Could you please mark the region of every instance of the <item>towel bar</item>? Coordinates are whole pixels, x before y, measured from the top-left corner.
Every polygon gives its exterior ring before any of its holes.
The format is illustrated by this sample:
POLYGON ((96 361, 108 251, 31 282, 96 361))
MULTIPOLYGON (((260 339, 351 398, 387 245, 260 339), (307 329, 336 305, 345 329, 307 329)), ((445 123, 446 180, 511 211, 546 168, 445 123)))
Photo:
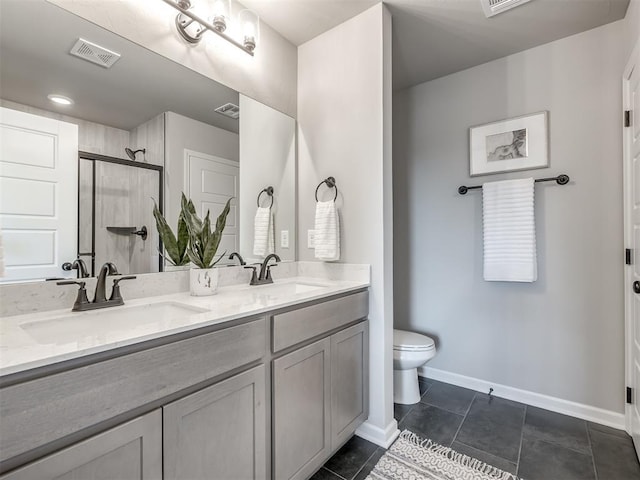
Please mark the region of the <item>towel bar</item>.
POLYGON ((335 195, 333 201, 335 202, 337 198, 338 194, 338 187, 337 189, 335 178, 330 176, 318 184, 315 191, 315 199, 317 203, 318 201, 318 191, 321 185, 325 183, 328 188, 335 188, 335 195))
MULTIPOLYGON (((570 177, 566 174, 562 174, 556 177, 550 177, 537 179, 533 180, 537 183, 538 182, 555 181, 560 185, 566 185, 570 181, 570 177)), ((473 186, 463 186, 458 187, 458 194, 464 195, 470 190, 477 189, 481 189, 483 185, 473 186)))
POLYGON ((269 186, 260 191, 260 192, 257 197, 257 206, 260 207, 260 198, 263 193, 266 193, 271 199, 271 203, 269 207, 270 209, 273 205, 273 200, 274 188, 271 186, 269 186))

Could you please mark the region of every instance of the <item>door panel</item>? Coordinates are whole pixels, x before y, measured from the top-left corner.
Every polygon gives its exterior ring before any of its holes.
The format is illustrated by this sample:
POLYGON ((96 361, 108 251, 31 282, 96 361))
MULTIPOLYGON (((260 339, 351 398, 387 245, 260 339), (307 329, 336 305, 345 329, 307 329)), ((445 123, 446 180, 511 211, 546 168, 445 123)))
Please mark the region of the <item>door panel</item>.
POLYGON ((326 338, 273 361, 273 410, 274 414, 273 423, 274 475, 277 480, 306 479, 322 465, 330 451, 330 367, 329 363, 330 339, 326 338))
POLYGON ((176 401, 164 407, 164 480, 199 480, 220 479, 233 480, 266 479, 265 369, 261 366, 235 376, 176 401))
MULTIPOLYGON (((187 185, 185 185, 185 192, 193 202, 199 215, 203 218, 209 210, 213 225, 218 216, 222 211, 228 199, 233 197, 222 238, 218 250, 218 254, 229 253, 239 250, 239 214, 238 209, 239 187, 239 166, 237 162, 185 149, 185 162, 187 185)), ((220 263, 232 263, 225 257, 220 263)))
POLYGON ((368 355, 368 322, 364 322, 341 331, 331 336, 331 388, 332 450, 336 449, 350 438, 358 426, 368 418, 368 355))
POLYGON ((0 275, 0 281, 34 280, 49 277, 69 277, 69 273, 62 270, 62 263, 76 259, 77 227, 77 196, 78 132, 77 125, 0 107, 0 228, 2 232, 4 252, 4 276, 0 275))
POLYGON ((2 480, 31 480, 35 479, 76 480, 90 479, 95 480, 157 480, 162 478, 162 418, 159 409, 109 430, 12 472, 1 477, 2 480))
POLYGON ((626 374, 628 385, 632 390, 632 404, 627 406, 627 426, 630 430, 638 455, 640 456, 640 301, 640 294, 634 291, 633 283, 640 280, 640 41, 636 46, 630 62, 625 70, 623 103, 625 110, 631 110, 632 125, 624 128, 625 218, 625 242, 633 251, 633 265, 625 268, 625 289, 627 369, 626 374))

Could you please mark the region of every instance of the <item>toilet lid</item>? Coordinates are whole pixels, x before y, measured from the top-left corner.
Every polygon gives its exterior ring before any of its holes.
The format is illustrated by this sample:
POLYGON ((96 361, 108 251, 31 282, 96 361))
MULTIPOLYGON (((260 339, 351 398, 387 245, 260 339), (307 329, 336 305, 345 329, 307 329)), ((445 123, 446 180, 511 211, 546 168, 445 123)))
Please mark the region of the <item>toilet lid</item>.
POLYGON ((399 350, 404 350, 421 351, 433 349, 435 345, 434 340, 428 336, 412 332, 401 330, 394 330, 394 349, 399 350))

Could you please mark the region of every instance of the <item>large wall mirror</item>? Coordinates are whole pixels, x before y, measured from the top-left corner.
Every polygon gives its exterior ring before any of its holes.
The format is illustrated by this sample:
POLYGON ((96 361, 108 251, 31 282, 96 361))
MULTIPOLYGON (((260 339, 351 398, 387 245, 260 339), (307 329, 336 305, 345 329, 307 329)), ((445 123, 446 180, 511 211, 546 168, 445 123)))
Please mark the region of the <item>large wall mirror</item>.
POLYGON ((154 200, 160 204, 170 225, 176 230, 182 192, 186 193, 203 215, 209 210, 215 219, 230 196, 234 198, 219 253, 238 251, 249 261, 263 259, 265 253, 275 252, 284 260, 295 260, 295 120, 290 117, 43 0, 3 0, 0 21, 0 217, 4 270, 0 283, 76 276, 77 272, 62 270, 62 264, 82 257, 91 275, 106 261, 114 262, 121 273, 147 273, 167 269, 158 251, 159 241, 152 212, 154 200), (255 246, 254 221, 258 207, 271 208, 270 239, 265 250, 255 246), (52 103, 52 94, 70 99, 71 105, 52 103), (25 28, 38 34, 25 35, 25 28))

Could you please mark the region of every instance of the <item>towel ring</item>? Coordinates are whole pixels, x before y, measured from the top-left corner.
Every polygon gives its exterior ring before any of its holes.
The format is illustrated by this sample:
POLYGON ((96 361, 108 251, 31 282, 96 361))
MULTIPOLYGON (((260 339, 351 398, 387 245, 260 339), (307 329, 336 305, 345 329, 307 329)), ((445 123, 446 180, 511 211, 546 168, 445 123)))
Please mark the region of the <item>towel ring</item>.
POLYGON ((334 202, 336 201, 338 194, 338 189, 336 185, 336 182, 334 177, 328 177, 328 178, 319 183, 315 191, 315 199, 317 203, 318 201, 318 191, 321 185, 325 183, 328 188, 335 188, 335 191, 334 202))
POLYGON ((269 207, 270 209, 273 205, 273 200, 274 188, 271 186, 269 186, 260 191, 260 192, 257 197, 257 206, 260 207, 260 198, 263 193, 266 193, 271 199, 271 203, 269 207))

